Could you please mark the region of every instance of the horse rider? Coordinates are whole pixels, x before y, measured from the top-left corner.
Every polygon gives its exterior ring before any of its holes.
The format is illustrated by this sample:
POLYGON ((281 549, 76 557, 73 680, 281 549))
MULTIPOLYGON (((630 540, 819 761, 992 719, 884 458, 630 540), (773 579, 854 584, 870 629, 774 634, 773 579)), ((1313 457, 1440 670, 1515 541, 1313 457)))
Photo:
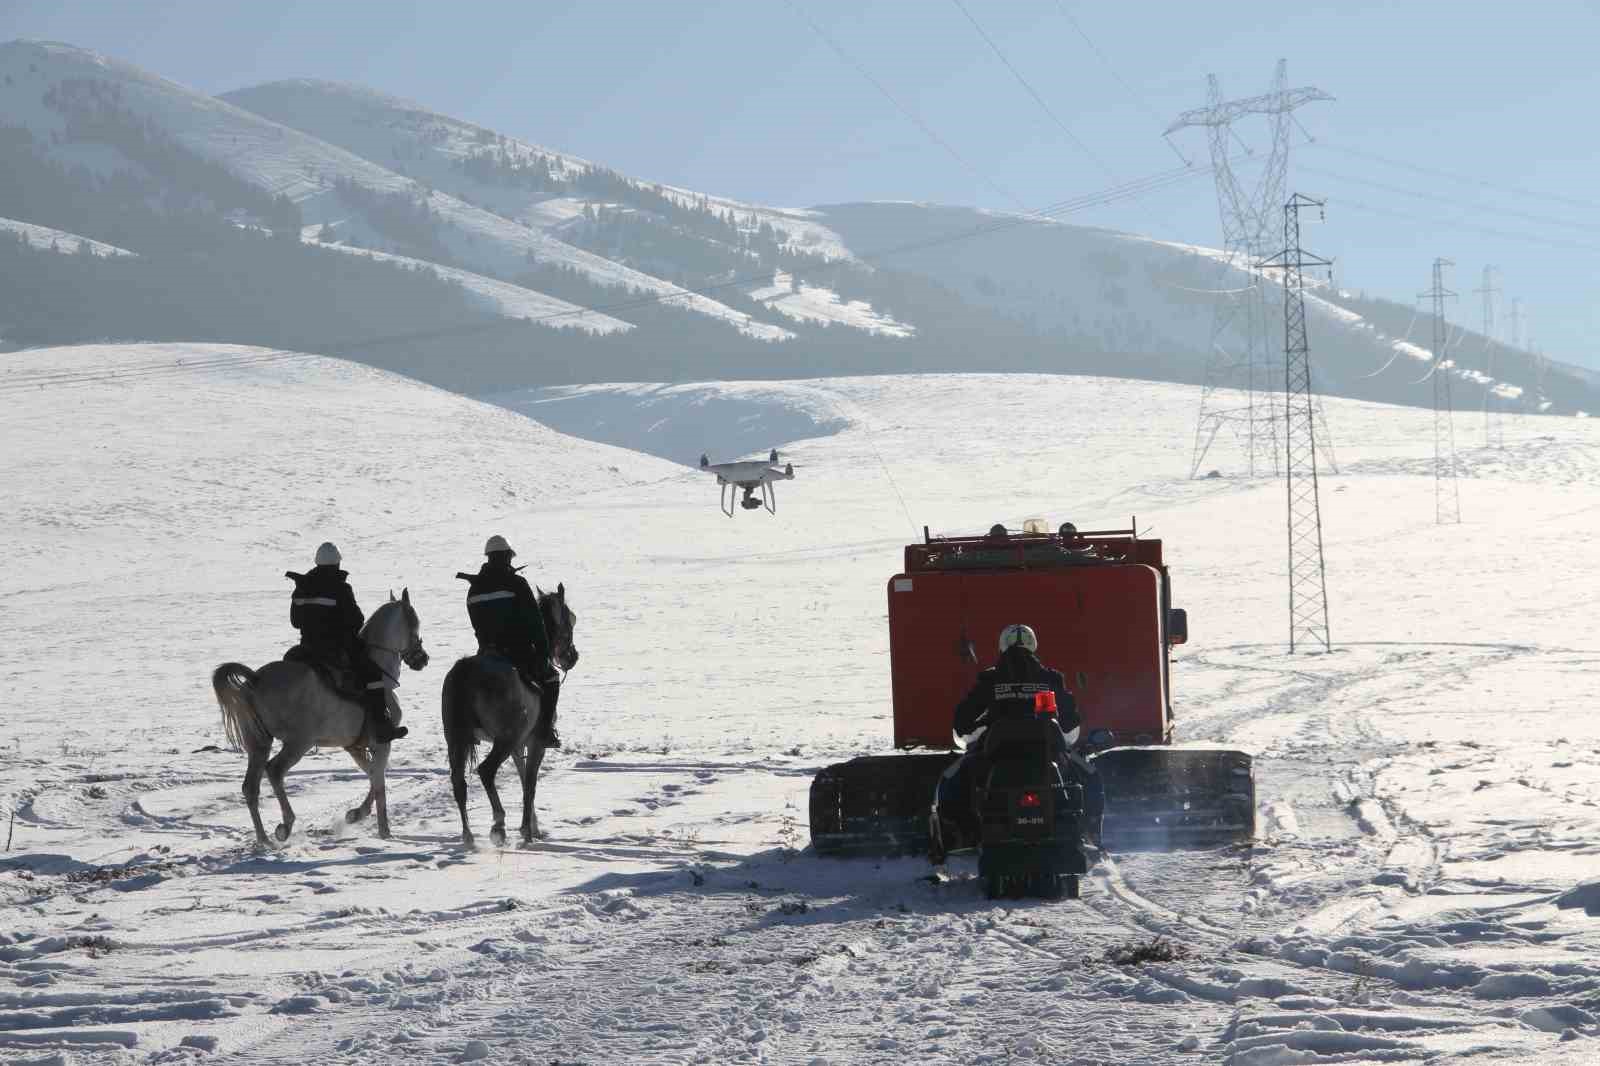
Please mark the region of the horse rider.
POLYGON ((290 623, 301 633, 297 657, 351 670, 362 687, 361 704, 374 740, 384 743, 407 736, 409 729, 392 725, 387 712, 387 683, 381 668, 367 655, 361 630, 366 618, 356 602, 345 571, 340 568, 342 558, 335 544, 325 542, 315 551, 315 568, 304 574, 286 573, 296 583, 291 602, 290 623))
POLYGON ((534 736, 548 748, 561 747, 554 723, 560 688, 560 674, 552 667, 550 642, 539 602, 532 588, 511 563, 516 554, 501 534, 489 537, 484 549, 486 560, 475 575, 461 575, 469 580, 467 603, 469 618, 479 642, 480 654, 494 654, 513 662, 524 681, 541 693, 541 709, 534 736))
MULTIPOLYGON (((973 686, 954 711, 954 731, 970 739, 965 754, 944 772, 937 789, 934 808, 945 852, 971 844, 977 832, 971 815, 973 782, 981 779, 984 773, 982 743, 970 736, 1000 720, 1034 718, 1037 695, 1053 692, 1061 734, 1054 756, 1065 777, 1075 772, 1070 750, 1082 721, 1062 673, 1043 664, 1037 654, 1038 644, 1035 632, 1025 624, 1007 625, 999 637, 1000 655, 995 665, 980 672, 973 686)), ((943 861, 936 849, 935 862, 943 861)))

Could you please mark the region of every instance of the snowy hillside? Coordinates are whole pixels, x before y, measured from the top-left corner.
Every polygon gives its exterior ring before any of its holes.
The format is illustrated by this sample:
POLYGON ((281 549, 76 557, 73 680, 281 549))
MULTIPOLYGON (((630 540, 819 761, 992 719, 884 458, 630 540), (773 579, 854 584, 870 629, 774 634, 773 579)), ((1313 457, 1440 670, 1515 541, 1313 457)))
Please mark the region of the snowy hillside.
MULTIPOLYGON (((1199 381, 1210 348, 1213 308, 1220 295, 1258 284, 1277 290, 1278 276, 1229 266, 1214 248, 1158 241, 1084 226, 932 204, 882 203, 837 205, 806 210, 768 208, 618 175, 597 164, 364 88, 323 81, 293 80, 238 90, 225 99, 504 216, 615 258, 651 262, 657 270, 679 261, 699 262, 728 239, 695 222, 724 216, 745 233, 771 228, 777 244, 725 257, 726 273, 700 271, 698 283, 717 285, 771 268, 772 277, 744 289, 793 320, 841 324, 893 337, 939 324, 951 298, 970 305, 970 313, 1025 321, 1032 330, 1059 337, 1070 349, 1122 354, 1161 353, 1156 360, 1131 360, 1127 372, 1137 376, 1199 381), (927 278, 948 290, 911 294, 866 279, 882 270, 927 278), (628 223, 626 239, 593 233, 609 210, 628 223), (799 287, 784 270, 803 262, 808 276, 799 287)), ((1403 326, 1353 305, 1351 294, 1313 281, 1308 303, 1322 389, 1339 394, 1393 402, 1430 403, 1430 392, 1416 381, 1415 358, 1432 359, 1403 326)), ((1516 407, 1534 383, 1530 359, 1500 353, 1498 377, 1485 378, 1479 337, 1460 332, 1452 372, 1473 395, 1493 387, 1501 404, 1516 407)), ((1561 413, 1572 413, 1587 401, 1567 397, 1577 380, 1567 372, 1547 398, 1561 413)))
MULTIPOLYGON (((466 393, 611 380, 694 380, 912 371, 996 370, 1080 373, 1183 382, 1204 380, 1216 304, 1276 279, 1221 264, 1214 249, 1052 221, 924 203, 845 204, 804 209, 767 207, 649 181, 367 89, 317 80, 277 82, 210 98, 114 59, 62 44, 20 41, 0 45, 1 163, 30 170, 31 180, 0 188, 0 215, 141 252, 140 270, 45 267, 15 255, 1 265, 0 310, 16 343, 45 346, 109 336, 158 339, 203 337, 347 353, 466 393), (220 220, 257 236, 296 231, 335 250, 370 249, 385 264, 434 264, 459 290, 370 265, 341 277, 341 268, 195 231, 220 220), (529 336, 470 320, 484 311, 566 329, 529 336), (61 312, 79 291, 94 291, 92 324, 61 312), (383 297, 436 326, 383 322, 383 297), (317 277, 325 306, 298 314, 317 299, 283 279, 317 277), (203 259, 221 292, 202 297, 193 274, 203 259), (463 364, 456 328, 482 351, 463 364), (40 298, 19 297, 22 278, 40 298)), ((1412 308, 1317 282, 1309 299, 1314 368, 1321 391, 1362 399, 1431 406, 1422 325, 1412 308)), ((1456 329, 1449 352, 1459 405, 1566 414, 1600 409, 1595 378, 1456 329)), ((1237 353, 1241 338, 1225 335, 1219 347, 1237 353)))
POLYGON ((417 259, 333 242, 319 242, 324 247, 375 260, 435 271, 438 276, 457 283, 480 300, 484 306, 503 316, 547 322, 557 322, 595 333, 623 331, 633 328, 629 323, 529 289, 470 272, 417 259))
POLYGON ((80 253, 87 251, 97 256, 131 256, 135 254, 131 251, 61 230, 10 219, 0 218, 0 232, 17 234, 32 247, 39 249, 52 250, 65 254, 80 253))
MULTIPOLYGON (((446 194, 424 188, 412 180, 343 149, 105 56, 58 43, 15 41, 0 46, 0 75, 14 81, 7 89, 9 123, 25 126, 37 137, 64 133, 75 107, 99 103, 105 90, 135 122, 148 121, 203 158, 217 163, 270 194, 289 198, 308 225, 343 217, 349 209, 340 201, 337 184, 344 181, 366 192, 423 202, 443 226, 443 239, 451 254, 469 267, 489 274, 510 275, 534 262, 568 268, 603 286, 665 296, 679 291, 676 286, 573 247, 539 230, 523 226, 446 194)), ((781 338, 784 333, 706 297, 685 293, 676 300, 687 308, 727 320, 762 340, 781 338)), ((82 144, 70 139, 52 149, 62 160, 108 171, 129 164, 99 143, 82 144)))
MULTIPOLYGON (((1511 421, 1505 450, 1467 452, 1460 526, 1435 527, 1426 412, 1330 400, 1344 472, 1322 481, 1335 653, 1284 656, 1281 485, 1189 479, 1169 428, 1193 418, 1192 388, 1078 377, 937 376, 574 390, 544 407, 614 426, 701 421, 733 452, 762 424, 798 468, 775 517, 717 514, 714 484, 697 471, 555 433, 517 415, 340 361, 238 349, 147 346, 19 353, 0 370, 7 439, 0 474, 12 518, 0 532, 9 638, 1 649, 0 799, 16 816, 0 869, 0 1057, 21 1062, 189 1061, 207 1051, 249 1062, 619 1062, 1268 1064, 1358 1062, 1589 1064, 1600 1054, 1600 729, 1588 712, 1596 541, 1573 533, 1600 504, 1600 431, 1578 419, 1511 421), (818 765, 889 746, 884 588, 916 526, 959 532, 1038 515, 1162 536, 1193 635, 1173 666, 1180 734, 1257 752, 1262 830, 1254 848, 1106 857, 1076 903, 986 903, 964 859, 937 885, 921 861, 821 861, 806 850, 806 786, 818 765), (341 820, 361 784, 341 752, 312 755, 289 778, 300 823, 286 846, 257 854, 206 680, 219 660, 267 661, 288 643, 285 570, 327 536, 339 542, 364 607, 408 585, 435 662, 399 690, 413 737, 396 745, 390 784, 393 841, 341 820), (566 582, 583 657, 562 695, 563 750, 548 758, 538 804, 548 839, 528 850, 460 850, 436 714, 442 673, 472 643, 454 571, 471 565, 490 531, 510 537, 535 582, 566 582), (1171 960, 1115 965, 1105 952, 1162 937, 1171 960)), ((481 830, 488 810, 474 780, 471 815, 481 830)))
MULTIPOLYGON (((462 165, 491 151, 504 170, 531 166, 538 160, 557 180, 567 180, 603 169, 591 161, 429 110, 422 104, 390 96, 365 87, 313 79, 295 79, 241 89, 222 95, 231 103, 307 133, 445 189, 458 189, 502 215, 538 220, 557 228, 581 214, 569 199, 476 176, 462 165)), ((746 221, 766 221, 780 228, 796 247, 832 257, 849 256, 837 235, 814 219, 809 211, 774 209, 711 196, 710 206, 736 212, 746 221)), ((706 194, 684 189, 662 187, 687 205, 707 199, 706 194)))
MULTIPOLYGON (((583 224, 586 209, 605 208, 612 200, 599 189, 582 199, 563 194, 562 185, 604 172, 597 164, 426 109, 423 105, 361 87, 325 81, 299 79, 257 86, 223 94, 229 102, 342 147, 517 222, 556 235, 583 224)), ((805 211, 772 209, 665 186, 650 187, 682 207, 701 206, 733 215, 743 227, 773 226, 794 251, 830 258, 849 258, 838 236, 805 211)), ((904 327, 873 314, 870 307, 839 307, 838 296, 819 286, 785 299, 756 295, 796 319, 835 322, 899 336, 904 327)))

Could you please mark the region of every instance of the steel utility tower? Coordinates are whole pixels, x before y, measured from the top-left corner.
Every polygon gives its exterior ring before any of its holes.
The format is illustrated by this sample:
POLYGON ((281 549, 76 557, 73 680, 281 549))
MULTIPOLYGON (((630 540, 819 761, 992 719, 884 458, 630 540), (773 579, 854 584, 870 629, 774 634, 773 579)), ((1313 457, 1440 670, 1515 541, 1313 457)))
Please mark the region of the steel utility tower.
POLYGON ((1433 301, 1433 359, 1429 374, 1432 381, 1434 420, 1434 455, 1436 524, 1456 524, 1460 522, 1459 490, 1453 426, 1453 414, 1449 380, 1453 362, 1447 358, 1446 326, 1444 315, 1444 302, 1458 294, 1444 288, 1444 268, 1455 264, 1450 259, 1436 258, 1433 265, 1433 285, 1431 291, 1419 295, 1433 301))
POLYGON ((1495 326, 1495 297, 1501 292, 1495 282, 1496 266, 1488 265, 1483 268, 1483 284, 1477 291, 1483 298, 1483 335, 1485 339, 1485 348, 1484 419, 1485 447, 1490 448, 1504 448, 1504 442, 1501 412, 1502 405, 1494 391, 1496 384, 1493 379, 1494 368, 1495 326))
POLYGON ((1208 105, 1182 113, 1165 131, 1164 136, 1195 125, 1207 129, 1227 258, 1220 268, 1218 291, 1189 476, 1196 477, 1219 431, 1228 426, 1243 445, 1250 477, 1270 468, 1275 475, 1279 461, 1277 411, 1267 350, 1266 303, 1264 288, 1256 282, 1255 264, 1262 260, 1285 188, 1292 111, 1304 104, 1334 98, 1315 87, 1287 88, 1285 60, 1278 60, 1272 90, 1264 95, 1224 102, 1218 78, 1210 75, 1208 105), (1255 190, 1245 190, 1232 170, 1229 154, 1233 122, 1251 115, 1267 115, 1272 129, 1272 146, 1255 190), (1231 266, 1249 280, 1243 288, 1230 287, 1231 266))
POLYGON ((1284 206, 1284 249, 1258 265, 1266 269, 1283 269, 1285 378, 1285 473, 1288 506, 1289 650, 1292 655, 1300 639, 1319 642, 1325 651, 1331 650, 1318 478, 1318 420, 1312 385, 1304 296, 1304 270, 1309 267, 1331 267, 1331 261, 1304 251, 1300 241, 1300 209, 1323 208, 1324 202, 1295 194, 1284 206))
MULTIPOLYGON (((1509 344, 1514 353, 1523 349, 1521 299, 1514 297, 1511 301, 1509 336, 1509 344)), ((1519 426, 1522 418, 1526 413, 1530 402, 1529 391, 1525 389, 1522 394, 1518 408, 1519 426)), ((1530 369, 1533 362, 1530 356, 1530 369)))

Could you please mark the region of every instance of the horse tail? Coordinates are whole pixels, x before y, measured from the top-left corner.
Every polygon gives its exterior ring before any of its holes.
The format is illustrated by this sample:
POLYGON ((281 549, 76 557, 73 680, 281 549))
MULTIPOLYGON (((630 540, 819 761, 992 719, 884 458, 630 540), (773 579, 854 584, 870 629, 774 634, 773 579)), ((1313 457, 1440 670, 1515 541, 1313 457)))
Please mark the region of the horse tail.
POLYGON ((228 662, 217 667, 212 676, 213 689, 219 705, 226 737, 236 749, 257 750, 271 747, 272 738, 255 704, 254 687, 259 675, 243 664, 228 662))
POLYGON ((464 658, 457 661, 447 674, 443 684, 441 703, 443 730, 446 738, 450 761, 454 764, 457 751, 464 752, 467 768, 477 768, 477 735, 471 707, 471 686, 467 667, 468 659, 464 658))

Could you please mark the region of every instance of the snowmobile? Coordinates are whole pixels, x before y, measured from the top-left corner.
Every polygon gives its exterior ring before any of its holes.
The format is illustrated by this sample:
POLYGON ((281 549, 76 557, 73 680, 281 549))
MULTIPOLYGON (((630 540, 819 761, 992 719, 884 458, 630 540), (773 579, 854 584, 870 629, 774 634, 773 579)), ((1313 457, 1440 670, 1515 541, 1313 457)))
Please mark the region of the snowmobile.
POLYGON ((1089 869, 1083 847, 1085 833, 1094 832, 1083 786, 1063 771, 1054 754, 1066 742, 1055 720, 1053 694, 1045 693, 1050 699, 1034 718, 999 722, 986 728, 972 743, 981 746, 982 779, 973 784, 967 818, 952 818, 936 807, 929 820, 931 860, 940 865, 951 850, 970 839, 978 851, 978 872, 989 898, 1033 896, 1076 899, 1079 895, 1079 877, 1089 869), (952 832, 961 839, 945 839, 952 832))
POLYGON ((822 769, 809 790, 812 847, 821 855, 927 854, 930 845, 929 812, 937 781, 953 760, 952 710, 977 677, 979 640, 987 647, 1004 625, 1023 620, 1037 631, 1043 661, 1064 673, 1082 718, 1080 752, 1104 786, 1103 845, 1111 850, 1178 847, 1251 839, 1255 826, 1253 760, 1247 752, 1200 746, 1175 747, 1170 691, 1171 647, 1187 642, 1187 612, 1172 606, 1172 584, 1159 540, 1138 537, 1135 524, 1128 529, 1080 532, 1069 522, 1054 530, 1033 519, 1018 533, 996 525, 985 536, 931 537, 905 547, 903 571, 887 582, 895 747, 904 754, 861 757, 822 769))

